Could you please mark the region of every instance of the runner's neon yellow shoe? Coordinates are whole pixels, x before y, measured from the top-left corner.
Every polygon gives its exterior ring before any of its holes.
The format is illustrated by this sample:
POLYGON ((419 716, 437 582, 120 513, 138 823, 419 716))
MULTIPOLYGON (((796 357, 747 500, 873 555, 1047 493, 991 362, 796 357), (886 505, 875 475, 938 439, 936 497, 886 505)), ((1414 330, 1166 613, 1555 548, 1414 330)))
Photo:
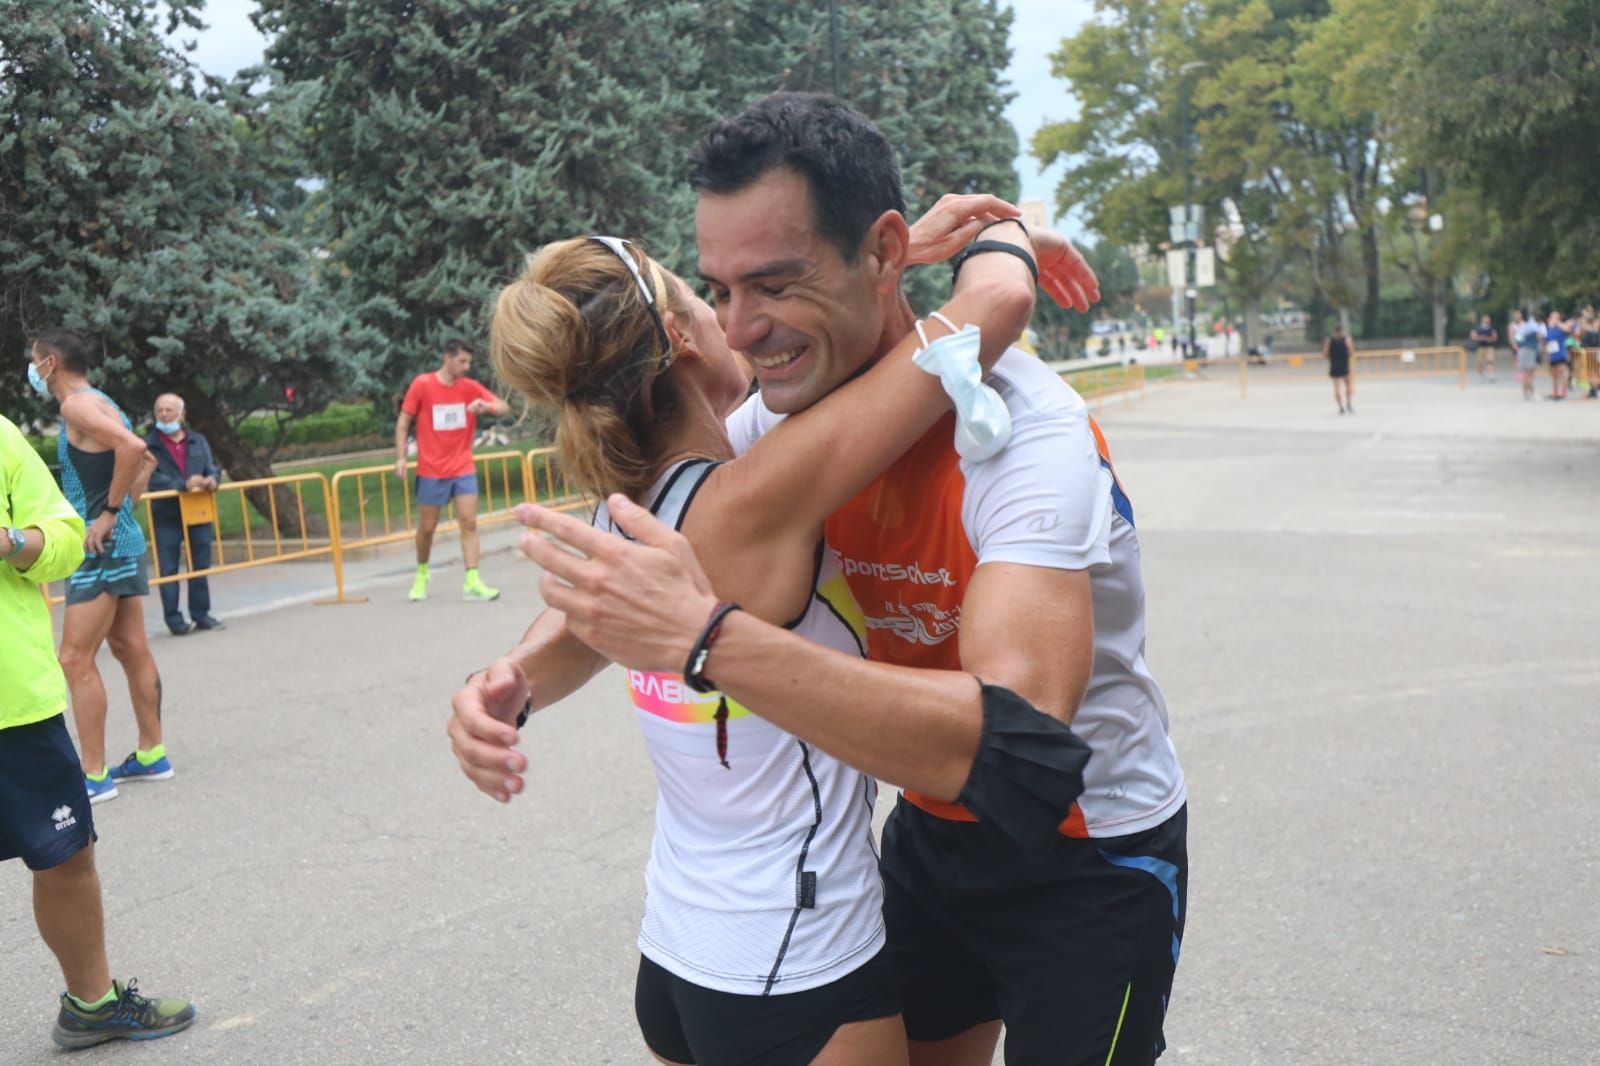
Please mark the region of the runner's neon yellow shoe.
POLYGON ((470 601, 491 601, 497 599, 500 594, 499 590, 490 587, 485 584, 476 570, 467 572, 463 587, 463 599, 470 601))
POLYGON ((420 602, 425 600, 427 596, 427 589, 430 578, 429 569, 424 565, 420 565, 417 570, 414 580, 408 595, 408 599, 413 602, 420 602))

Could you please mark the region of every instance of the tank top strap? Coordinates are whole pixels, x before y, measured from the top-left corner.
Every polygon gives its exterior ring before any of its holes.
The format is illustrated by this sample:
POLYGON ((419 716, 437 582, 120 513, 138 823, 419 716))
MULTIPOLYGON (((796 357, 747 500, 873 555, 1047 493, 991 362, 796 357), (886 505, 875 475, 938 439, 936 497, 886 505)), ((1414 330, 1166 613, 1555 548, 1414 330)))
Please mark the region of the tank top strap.
POLYGON ((713 470, 721 464, 716 461, 704 459, 690 459, 678 464, 671 473, 667 482, 657 494, 650 507, 653 515, 676 530, 680 529, 691 502, 713 470))

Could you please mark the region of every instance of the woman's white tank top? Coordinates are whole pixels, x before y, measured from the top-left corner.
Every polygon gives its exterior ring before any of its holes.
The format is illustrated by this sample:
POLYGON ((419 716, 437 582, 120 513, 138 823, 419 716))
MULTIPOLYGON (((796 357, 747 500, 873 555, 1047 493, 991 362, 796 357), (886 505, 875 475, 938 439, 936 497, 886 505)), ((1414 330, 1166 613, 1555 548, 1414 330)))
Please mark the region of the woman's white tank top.
MULTIPOLYGON (((656 827, 646 874, 647 898, 638 944, 643 954, 669 971, 701 987, 741 994, 782 994, 821 986, 850 973, 883 947, 882 889, 871 825, 877 782, 727 700, 726 767, 718 755, 716 714, 722 695, 696 693, 676 674, 627 671, 628 687, 658 781, 656 827)), ((803 614, 786 627, 807 639, 855 656, 864 656, 865 623, 831 552, 819 541, 812 596, 803 614)), ((651 489, 651 511, 668 526, 679 528, 694 496, 717 463, 690 459, 671 468, 651 489)), ((597 528, 618 533, 602 502, 593 519, 597 528)))

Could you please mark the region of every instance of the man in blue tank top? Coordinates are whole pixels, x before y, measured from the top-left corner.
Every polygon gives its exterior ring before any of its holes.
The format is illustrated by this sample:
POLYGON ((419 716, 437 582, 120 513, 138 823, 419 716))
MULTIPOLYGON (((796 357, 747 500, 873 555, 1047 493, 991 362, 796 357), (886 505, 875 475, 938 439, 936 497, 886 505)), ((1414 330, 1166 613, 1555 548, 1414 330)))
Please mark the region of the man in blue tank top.
POLYGON ((51 329, 38 336, 31 351, 30 381, 39 394, 53 397, 62 409, 58 448, 63 492, 86 523, 85 563, 66 580, 66 601, 59 659, 68 684, 90 803, 98 803, 116 796, 119 780, 169 780, 174 774, 162 743, 161 682, 146 639, 141 597, 148 595, 146 544, 132 509, 155 464, 143 441, 133 433, 128 418, 110 398, 89 384, 90 354, 84 338, 69 329, 51 329), (120 765, 108 769, 105 757, 106 690, 95 660, 99 648, 105 641, 124 670, 138 726, 138 748, 120 765))

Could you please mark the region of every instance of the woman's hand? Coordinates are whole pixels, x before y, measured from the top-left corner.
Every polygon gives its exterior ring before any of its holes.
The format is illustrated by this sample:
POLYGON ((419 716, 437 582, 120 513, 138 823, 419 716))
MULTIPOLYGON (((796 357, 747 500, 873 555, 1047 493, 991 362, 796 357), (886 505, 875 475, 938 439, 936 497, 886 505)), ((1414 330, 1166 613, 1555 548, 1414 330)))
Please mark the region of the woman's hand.
POLYGON ((928 264, 947 260, 970 244, 985 224, 1002 219, 1020 217, 1020 209, 997 197, 985 194, 946 194, 910 228, 909 264, 928 264))
POLYGON ((1035 227, 1029 230, 1039 271, 1039 284, 1060 306, 1086 313, 1100 299, 1100 290, 1097 277, 1079 252, 1061 233, 1047 228, 1035 227))

